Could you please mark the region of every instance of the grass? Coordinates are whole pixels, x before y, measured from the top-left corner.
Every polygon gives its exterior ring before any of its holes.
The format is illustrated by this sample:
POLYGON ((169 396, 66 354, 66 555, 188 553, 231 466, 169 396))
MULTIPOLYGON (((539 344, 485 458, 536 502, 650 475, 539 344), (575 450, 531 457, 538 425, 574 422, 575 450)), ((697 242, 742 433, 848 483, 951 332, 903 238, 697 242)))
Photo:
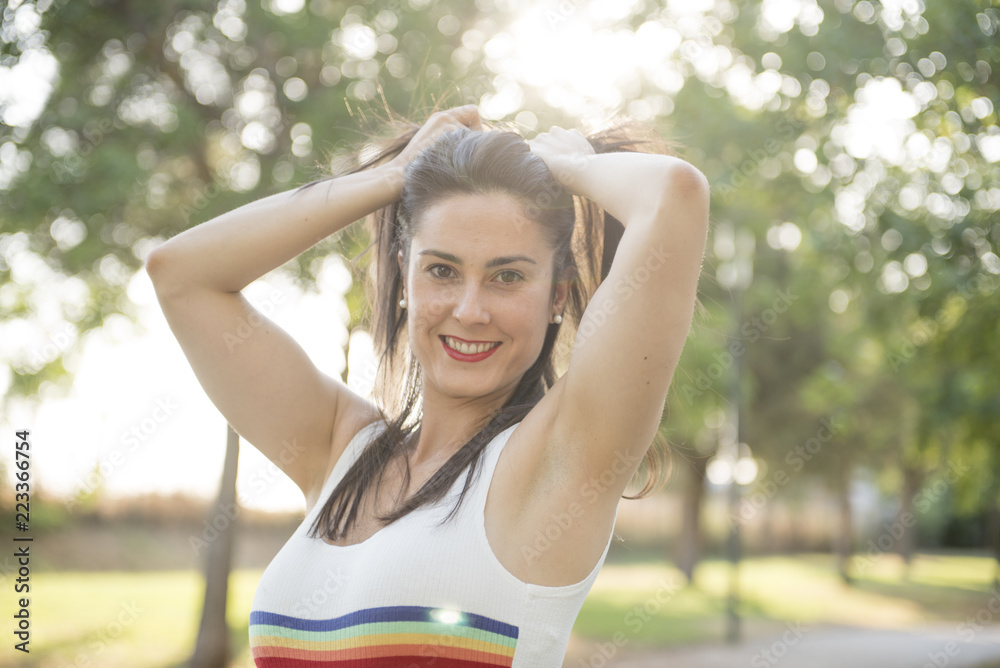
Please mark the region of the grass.
MULTIPOLYGON (((197 571, 159 571, 155 572, 61 572, 32 574, 30 611, 32 621, 30 654, 8 659, 19 652, 3 651, 0 666, 22 666, 26 668, 91 668, 95 667, 168 668, 184 665, 194 647, 204 591, 202 577, 197 571)), ((247 647, 248 615, 261 570, 238 570, 231 575, 227 615, 234 647, 242 648, 233 665, 252 666, 247 647)))
MULTIPOLYGON (((902 579, 902 564, 893 556, 880 557, 851 587, 845 587, 836 574, 832 557, 826 555, 748 559, 741 568, 739 611, 749 633, 766 633, 783 630, 786 619, 805 624, 837 624, 878 628, 900 628, 938 621, 960 621, 981 609, 991 590, 995 561, 985 557, 921 555, 915 560, 908 579, 902 579)), ((692 587, 679 587, 683 580, 676 568, 663 564, 606 565, 584 605, 573 631, 577 636, 600 639, 620 630, 636 646, 658 646, 714 640, 721 637, 731 568, 725 562, 713 561, 701 564, 692 587), (671 592, 665 601, 656 591, 671 592)))
MULTIPOLYGON (((33 573, 31 584, 32 653, 8 660, 15 653, 5 648, 0 665, 30 668, 180 668, 194 646, 203 591, 201 575, 194 571, 33 573)), ((980 609, 991 591, 994 562, 986 557, 921 555, 915 561, 908 580, 902 580, 899 563, 889 555, 878 558, 853 587, 844 587, 835 574, 832 558, 825 555, 746 559, 741 570, 741 611, 748 634, 780 631, 787 619, 806 624, 838 624, 898 628, 941 620, 960 620, 980 609)), ((694 587, 681 587, 680 573, 671 566, 649 562, 605 564, 574 626, 574 644, 585 646, 619 633, 636 647, 666 646, 717 639, 722 636, 729 568, 724 562, 710 561, 699 566, 694 587)), ((238 650, 232 666, 252 667, 247 644, 247 619, 261 570, 238 570, 231 576, 228 614, 233 644, 238 650)))

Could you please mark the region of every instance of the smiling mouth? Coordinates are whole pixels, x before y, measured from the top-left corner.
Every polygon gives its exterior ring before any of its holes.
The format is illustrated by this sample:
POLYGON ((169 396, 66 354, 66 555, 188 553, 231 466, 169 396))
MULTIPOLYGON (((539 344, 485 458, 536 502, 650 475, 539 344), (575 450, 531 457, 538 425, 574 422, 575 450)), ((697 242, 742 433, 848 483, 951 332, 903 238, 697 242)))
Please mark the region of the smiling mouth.
POLYGON ((441 336, 440 338, 444 341, 445 345, 454 350, 463 354, 470 355, 478 354, 489 351, 501 345, 501 342, 465 342, 450 336, 441 336))

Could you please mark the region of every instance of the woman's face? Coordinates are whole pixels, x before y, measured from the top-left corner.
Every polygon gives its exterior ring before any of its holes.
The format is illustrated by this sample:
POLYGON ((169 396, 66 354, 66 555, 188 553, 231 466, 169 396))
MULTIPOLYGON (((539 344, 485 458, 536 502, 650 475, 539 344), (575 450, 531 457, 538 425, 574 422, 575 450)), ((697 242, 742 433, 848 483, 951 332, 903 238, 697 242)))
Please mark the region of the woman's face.
POLYGON ((552 282, 553 251, 544 240, 540 225, 524 216, 522 204, 508 194, 460 194, 446 197, 430 206, 422 215, 411 242, 408 268, 399 255, 407 304, 407 323, 410 348, 422 367, 425 393, 432 390, 456 398, 472 398, 512 392, 522 376, 539 356, 552 315, 561 313, 567 289, 562 282, 553 295, 552 282))

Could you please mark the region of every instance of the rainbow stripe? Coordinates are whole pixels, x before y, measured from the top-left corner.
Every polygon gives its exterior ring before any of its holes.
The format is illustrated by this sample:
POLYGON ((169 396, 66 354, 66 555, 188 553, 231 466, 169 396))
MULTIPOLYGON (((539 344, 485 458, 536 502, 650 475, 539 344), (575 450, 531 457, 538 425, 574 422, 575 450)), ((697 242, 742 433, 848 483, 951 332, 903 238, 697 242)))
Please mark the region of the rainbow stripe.
POLYGON ((518 636, 518 627, 485 616, 452 610, 418 606, 389 606, 364 609, 332 619, 312 620, 262 611, 251 611, 249 632, 252 655, 257 668, 417 668, 427 666, 438 668, 490 668, 511 666, 518 636))

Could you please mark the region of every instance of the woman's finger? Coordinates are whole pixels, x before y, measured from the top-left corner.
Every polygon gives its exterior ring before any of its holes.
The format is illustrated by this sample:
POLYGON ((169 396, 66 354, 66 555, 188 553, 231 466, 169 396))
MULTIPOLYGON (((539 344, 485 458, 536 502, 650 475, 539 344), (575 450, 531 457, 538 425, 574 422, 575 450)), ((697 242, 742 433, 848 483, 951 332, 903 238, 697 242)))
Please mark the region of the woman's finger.
POLYGON ((449 110, 449 114, 463 125, 475 130, 480 130, 482 127, 477 105, 473 104, 469 104, 449 110))
POLYGON ((431 145, 443 134, 451 130, 465 127, 478 130, 482 128, 477 106, 472 104, 451 109, 438 111, 432 114, 422 126, 418 128, 396 160, 401 164, 405 166, 424 149, 431 145))

